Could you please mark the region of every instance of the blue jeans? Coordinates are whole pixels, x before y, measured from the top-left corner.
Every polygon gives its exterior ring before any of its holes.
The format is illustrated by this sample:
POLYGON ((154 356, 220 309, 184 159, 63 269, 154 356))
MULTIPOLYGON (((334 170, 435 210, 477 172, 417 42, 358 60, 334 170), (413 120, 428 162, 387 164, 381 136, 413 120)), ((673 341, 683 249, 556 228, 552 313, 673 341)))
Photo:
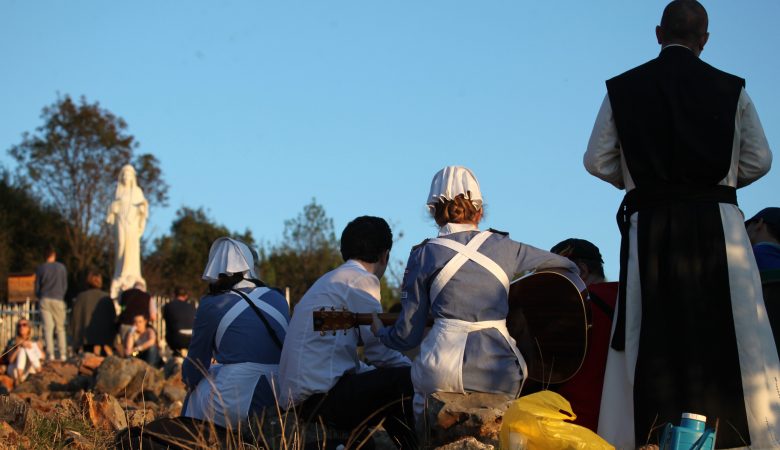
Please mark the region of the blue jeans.
POLYGON ((136 357, 143 360, 148 364, 153 367, 157 367, 159 359, 159 351, 156 344, 148 349, 138 353, 136 357))

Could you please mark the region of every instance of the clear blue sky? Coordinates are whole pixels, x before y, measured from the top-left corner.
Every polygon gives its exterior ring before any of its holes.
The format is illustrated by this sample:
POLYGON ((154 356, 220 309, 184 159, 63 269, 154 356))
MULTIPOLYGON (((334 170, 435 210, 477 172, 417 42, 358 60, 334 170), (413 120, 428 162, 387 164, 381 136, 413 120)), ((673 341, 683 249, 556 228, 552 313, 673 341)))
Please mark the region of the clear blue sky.
MULTIPOLYGON (((509 231, 515 239, 544 248, 571 236, 589 239, 603 249, 608 277, 617 278, 619 236, 613 217, 623 193, 586 173, 581 161, 595 116, 605 91, 604 80, 656 56, 658 49, 653 33, 666 1, 393 1, 136 1, 128 2, 3 0, 0 9, 0 164, 14 167, 5 150, 20 141, 22 133, 38 127, 41 108, 56 101, 57 93, 88 97, 125 119, 144 152, 156 154, 170 186, 170 207, 153 209, 148 233, 155 237, 167 232, 178 207, 205 207, 214 219, 232 229, 250 228, 261 241, 276 242, 281 238, 284 220, 292 217, 314 196, 334 219, 337 232, 354 216, 368 214, 386 217, 405 237, 396 245, 394 256, 405 261, 410 247, 436 232, 423 207, 432 175, 444 165, 457 164, 472 167, 481 183, 488 211, 484 226, 509 231)), ((711 39, 701 58, 715 66, 746 78, 748 90, 756 104, 771 146, 780 143, 780 92, 777 87, 780 1, 704 1, 709 12, 711 39)), ((767 205, 779 205, 780 170, 777 166, 769 175, 739 193, 740 204, 748 216, 767 205)))

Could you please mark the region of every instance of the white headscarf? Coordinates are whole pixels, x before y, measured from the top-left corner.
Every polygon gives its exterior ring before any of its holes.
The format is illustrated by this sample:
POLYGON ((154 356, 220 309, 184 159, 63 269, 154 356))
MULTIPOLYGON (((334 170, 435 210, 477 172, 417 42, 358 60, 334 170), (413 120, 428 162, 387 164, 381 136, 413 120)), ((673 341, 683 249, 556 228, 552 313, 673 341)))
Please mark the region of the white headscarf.
POLYGON ((225 237, 221 237, 214 241, 210 249, 208 262, 204 271, 202 278, 210 283, 217 281, 221 273, 230 276, 234 274, 248 272, 249 278, 258 278, 254 268, 254 258, 252 253, 247 244, 231 238, 225 237))
POLYGON ((462 193, 467 199, 470 199, 477 210, 481 209, 482 205, 482 197, 478 181, 470 169, 460 166, 447 166, 434 175, 427 201, 427 205, 431 208, 437 203, 442 200, 452 200, 462 193))

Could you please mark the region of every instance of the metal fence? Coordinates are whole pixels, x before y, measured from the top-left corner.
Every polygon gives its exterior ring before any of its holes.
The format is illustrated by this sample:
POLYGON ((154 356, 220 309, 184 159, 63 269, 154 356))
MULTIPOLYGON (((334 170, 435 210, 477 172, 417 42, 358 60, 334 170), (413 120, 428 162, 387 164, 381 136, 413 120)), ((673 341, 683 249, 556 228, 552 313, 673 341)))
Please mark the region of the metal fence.
MULTIPOLYGON (((36 302, 25 302, 27 303, 5 304, 0 304, 0 347, 0 354, 8 341, 15 336, 17 322, 21 319, 27 319, 31 325, 33 338, 45 343, 43 328, 40 312, 36 302)), ((153 296, 156 306, 156 320, 149 324, 156 330, 161 355, 166 356, 170 353, 167 348, 165 340, 165 323, 162 319, 162 310, 165 304, 171 301, 170 297, 158 296, 153 296)), ((66 314, 65 329, 67 333, 71 310, 68 309, 66 314)), ((72 355, 73 350, 70 342, 72 336, 68 336, 69 352, 72 355)))

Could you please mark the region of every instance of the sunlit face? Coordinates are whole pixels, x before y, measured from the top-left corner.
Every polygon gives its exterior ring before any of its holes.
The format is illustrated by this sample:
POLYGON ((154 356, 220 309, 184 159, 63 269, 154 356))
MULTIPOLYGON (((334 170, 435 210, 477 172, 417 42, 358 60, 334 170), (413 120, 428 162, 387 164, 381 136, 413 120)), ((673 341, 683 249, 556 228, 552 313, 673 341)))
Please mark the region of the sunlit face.
POLYGON ((145 317, 140 315, 134 317, 134 325, 137 331, 142 332, 146 331, 147 323, 148 323, 145 317))
POLYGON ((29 337, 31 333, 31 328, 29 322, 26 320, 20 320, 17 324, 17 335, 24 337, 29 337))

